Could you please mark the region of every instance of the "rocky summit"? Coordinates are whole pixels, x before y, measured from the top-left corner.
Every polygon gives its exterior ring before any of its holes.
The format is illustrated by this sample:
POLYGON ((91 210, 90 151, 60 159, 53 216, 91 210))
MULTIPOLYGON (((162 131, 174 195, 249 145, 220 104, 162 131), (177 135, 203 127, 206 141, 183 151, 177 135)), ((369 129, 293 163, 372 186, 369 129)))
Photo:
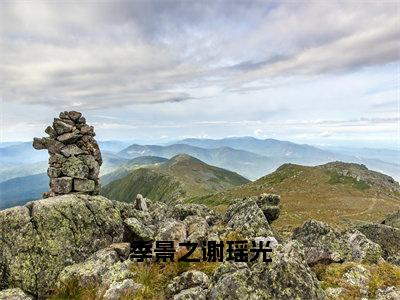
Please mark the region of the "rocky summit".
POLYGON ((50 178, 50 191, 45 193, 44 196, 48 197, 76 192, 92 194, 93 195, 99 194, 100 189, 99 180, 100 167, 102 163, 101 153, 98 144, 94 138, 95 134, 93 126, 86 125, 86 120, 79 111, 66 111, 60 113, 59 118, 54 118, 53 124, 45 129, 49 137, 38 138, 34 138, 33 143, 33 147, 38 150, 47 149, 49 154, 49 165, 47 173, 50 178))
POLYGON ((369 276, 363 281, 359 272, 366 266, 386 264, 385 259, 389 257, 394 264, 399 261, 392 259, 396 241, 391 244, 383 242, 385 231, 377 230, 376 235, 382 235, 381 240, 374 236, 368 237, 374 228, 383 226, 397 232, 397 228, 380 224, 371 224, 367 227, 339 232, 322 222, 310 220, 294 231, 291 239, 284 239, 274 230, 273 223, 280 215, 280 196, 268 194, 242 199, 233 200, 225 214, 221 215, 201 204, 186 204, 178 201, 165 203, 150 200, 138 195, 131 204, 110 200, 104 197, 81 194, 68 194, 31 202, 26 205, 0 211, 0 289, 0 299, 68 299, 72 297, 79 299, 346 299, 347 292, 370 295, 372 299, 396 299, 399 294, 398 283, 398 268, 393 270, 394 281, 372 288, 369 284, 373 278, 369 270, 362 272, 369 276), (176 255, 187 250, 178 244, 185 241, 197 242, 210 241, 245 240, 269 242, 271 263, 266 263, 259 259, 253 262, 236 262, 232 261, 191 263, 182 266, 180 262, 156 263, 139 263, 132 257, 134 241, 154 241, 158 240, 174 240, 176 255), (321 264, 326 268, 348 265, 347 271, 343 273, 343 282, 349 282, 340 290, 333 290, 320 273, 321 264), (335 298, 338 293, 345 296, 335 298))

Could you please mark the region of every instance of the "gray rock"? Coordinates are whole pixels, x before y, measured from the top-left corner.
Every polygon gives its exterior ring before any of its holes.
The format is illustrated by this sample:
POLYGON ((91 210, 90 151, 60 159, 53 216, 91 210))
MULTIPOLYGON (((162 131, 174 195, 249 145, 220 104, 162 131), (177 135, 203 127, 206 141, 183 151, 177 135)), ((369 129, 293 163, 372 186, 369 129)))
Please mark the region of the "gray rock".
POLYGON ((351 230, 343 232, 337 232, 325 223, 313 220, 310 220, 305 222, 302 226, 295 229, 291 238, 302 242, 305 247, 306 257, 307 263, 311 265, 318 263, 353 261, 375 263, 381 259, 382 250, 380 246, 366 238, 362 233, 356 230, 351 230))
POLYGON ((195 287, 199 287, 203 289, 206 289, 210 283, 210 281, 208 277, 205 273, 195 270, 191 270, 183 273, 179 276, 175 277, 167 287, 167 290, 170 295, 174 295, 179 293, 183 290, 184 290, 195 287))
POLYGON ((136 209, 143 211, 148 211, 148 209, 147 207, 145 198, 140 194, 139 193, 136 197, 135 201, 135 205, 136 209))
POLYGON ((126 227, 126 235, 127 235, 125 239, 130 241, 141 240, 146 241, 153 240, 154 238, 154 231, 140 221, 136 218, 131 217, 131 218, 126 219, 125 218, 124 223, 126 227))
POLYGON ((178 294, 173 297, 174 300, 206 300, 206 296, 207 294, 205 290, 200 287, 196 287, 184 290, 183 290, 178 294))
POLYGON ((8 289, 0 291, 0 300, 30 300, 34 299, 32 297, 27 295, 24 291, 18 288, 10 288, 12 289, 8 289))
POLYGON ((345 289, 340 287, 336 288, 328 287, 330 288, 325 289, 325 293, 328 299, 331 299, 338 300, 343 298, 342 295, 345 291, 345 289))
POLYGON ((139 216, 138 210, 135 209, 135 205, 133 203, 129 203, 117 201, 114 201, 114 204, 117 209, 121 212, 121 216, 124 220, 132 217, 140 219, 140 221, 143 221, 143 217, 144 218, 150 219, 151 217, 149 213, 146 213, 139 216))
POLYGON ((82 137, 82 136, 79 131, 80 130, 76 130, 72 132, 68 132, 58 136, 57 139, 58 141, 63 143, 66 144, 71 144, 77 141, 78 139, 82 137))
POLYGON ((85 152, 77 146, 73 144, 74 145, 68 145, 64 147, 61 149, 61 153, 66 157, 69 157, 73 155, 77 155, 84 154, 85 152))
POLYGON ((99 175, 100 171, 100 166, 99 164, 92 155, 80 155, 78 158, 86 165, 89 167, 89 173, 88 177, 89 179, 98 180, 99 175))
POLYGON ((107 290, 102 298, 104 299, 102 300, 111 300, 120 299, 123 297, 127 298, 134 297, 137 293, 142 287, 142 285, 140 284, 135 283, 132 279, 126 279, 121 282, 115 282, 111 284, 107 290))
POLYGON ((95 190, 95 181, 87 179, 81 179, 75 178, 74 181, 74 190, 80 192, 91 192, 95 190))
POLYGON ((62 164, 62 173, 66 176, 68 176, 74 178, 84 179, 88 177, 89 173, 89 169, 81 160, 76 157, 73 156, 69 158, 62 164))
POLYGON ((118 253, 114 250, 109 248, 105 248, 98 251, 92 255, 86 260, 83 262, 71 265, 64 268, 60 274, 58 278, 57 286, 62 288, 62 286, 67 286, 71 283, 78 284, 79 289, 97 287, 102 284, 104 275, 110 270, 113 265, 120 261, 118 253))
POLYGON ((251 282, 252 273, 250 269, 246 263, 232 263, 226 261, 217 269, 214 272, 211 285, 209 287, 209 291, 208 298, 212 300, 219 300, 228 299, 232 300, 253 299, 263 299, 261 298, 256 298, 255 288, 251 282))
POLYGON ((64 144, 58 141, 54 140, 49 140, 48 144, 47 145, 48 153, 52 155, 53 154, 59 154, 61 153, 61 149, 65 146, 64 144))
POLYGON ((45 130, 45 134, 46 132, 49 136, 49 137, 53 139, 57 137, 57 133, 55 129, 51 126, 48 126, 45 130))
POLYGON ((257 204, 254 199, 248 198, 250 199, 237 200, 232 203, 229 207, 224 217, 224 221, 227 227, 241 233, 245 237, 249 239, 259 236, 272 236, 274 235, 264 214, 257 204))
POLYGON ((72 185, 73 181, 71 177, 60 177, 56 178, 51 178, 51 184, 52 190, 54 193, 61 194, 66 194, 71 192, 73 187, 72 185))
POLYGON ((60 176, 61 174, 61 169, 59 168, 53 167, 49 167, 47 171, 48 176, 51 178, 55 178, 60 176))
POLYGON ((85 117, 81 116, 78 120, 77 122, 81 124, 85 124, 86 122, 86 121, 85 117))
POLYGON ((361 297, 365 297, 368 298, 368 285, 371 279, 371 275, 369 271, 364 267, 361 265, 357 265, 347 270, 343 275, 343 277, 348 285, 353 286, 359 288, 361 297))
POLYGON ((184 221, 187 227, 188 240, 192 242, 199 242, 204 241, 208 233, 209 227, 209 226, 206 220, 203 218, 199 216, 195 216, 191 215, 193 216, 188 216, 184 221))
POLYGON ((343 246, 348 246, 347 254, 345 259, 358 262, 375 263, 380 262, 382 255, 382 250, 380 246, 370 240, 363 234, 357 230, 351 229, 343 232, 342 231, 340 240, 343 241, 343 246))
POLYGON ((263 212, 269 223, 271 223, 279 217, 280 213, 280 205, 279 207, 280 200, 280 196, 273 194, 261 194, 256 201, 257 204, 263 212))
POLYGON ((31 294, 40 298, 44 298, 54 286, 57 276, 64 267, 71 264, 84 261, 90 254, 113 243, 122 241, 124 229, 120 213, 114 206, 112 201, 100 196, 74 195, 65 195, 36 201, 24 206, 20 206, 0 211, 0 259, 0 263, 8 272, 0 272, 0 282, 5 287, 9 286, 18 287, 31 294))
POLYGON ((168 219, 164 221, 163 225, 164 225, 159 231, 156 237, 156 240, 165 241, 174 241, 176 249, 177 248, 179 247, 179 242, 184 242, 182 241, 186 240, 187 235, 187 231, 186 224, 180 221, 177 221, 172 219, 168 219))
POLYGON ((346 281, 349 285, 362 287, 367 286, 371 278, 371 274, 370 273, 364 266, 360 265, 354 265, 356 266, 352 267, 343 274, 343 276, 346 281))
POLYGON ((60 112, 59 117, 61 119, 71 120, 70 119, 68 115, 68 112, 66 111, 62 112, 60 112))
POLYGON ((93 156, 91 155, 80 155, 78 158, 86 165, 91 169, 98 167, 99 167, 97 162, 93 156))
MULTIPOLYGON (((126 279, 130 279, 133 275, 131 270, 132 262, 128 260, 122 262, 120 257, 115 249, 110 247, 99 250, 83 262, 71 265, 64 268, 58 277, 57 286, 59 290, 63 290, 63 287, 73 284, 77 290, 95 289, 97 295, 101 296, 104 292, 109 294, 111 297, 111 294, 124 291, 124 287, 128 288, 130 285, 126 282, 122 284, 126 279), (121 283, 119 285, 115 283, 121 283)), ((135 285, 135 291, 137 290, 135 285)))
POLYGON ((210 210, 207 206, 199 204, 189 204, 178 203, 178 204, 169 206, 167 211, 164 210, 163 214, 167 217, 177 219, 181 221, 185 220, 188 216, 192 215, 196 215, 202 217, 211 225, 215 223, 218 219, 218 218, 214 211, 210 210))
POLYGON ((400 210, 398 211, 386 216, 384 220, 383 219, 382 224, 400 229, 400 210))
POLYGON ((46 137, 42 138, 37 138, 35 137, 33 141, 33 148, 38 150, 47 149, 50 154, 60 153, 61 150, 64 146, 64 144, 51 138, 46 137))
POLYGON ((256 237, 252 240, 254 241, 256 245, 254 248, 258 249, 260 244, 261 241, 264 248, 268 245, 268 248, 275 249, 279 244, 279 243, 276 238, 272 236, 267 236, 269 237, 256 237))
POLYGON ((365 224, 357 227, 358 230, 364 234, 367 238, 381 246, 383 254, 383 258, 389 262, 400 266, 400 251, 399 253, 400 245, 400 229, 393 227, 381 224, 370 224, 365 224))
POLYGON ((125 243, 115 243, 110 245, 109 248, 115 250, 121 259, 125 260, 129 258, 130 250, 130 243, 123 242, 125 243))
POLYGON ((82 115, 82 113, 75 111, 69 111, 68 114, 69 118, 74 121, 78 121, 79 119, 82 115))
POLYGON ((38 150, 47 149, 46 142, 43 138, 39 138, 35 137, 33 140, 33 144, 32 145, 34 149, 38 150))
POLYGON ((53 122, 53 127, 58 135, 61 135, 65 133, 68 133, 74 130, 74 126, 66 123, 66 122, 61 120, 57 120, 53 122))
POLYGON ((257 262, 250 267, 245 263, 237 263, 225 262, 214 272, 209 290, 209 299, 315 299, 324 299, 325 295, 315 275, 305 262, 303 249, 300 243, 292 241, 284 245, 278 245, 271 255, 272 259, 272 263, 257 262))
POLYGON ((400 299, 400 287, 398 286, 389 286, 391 287, 387 287, 380 289, 377 290, 376 297, 377 300, 396 300, 400 299))
POLYGON ((65 161, 66 159, 63 155, 59 154, 54 154, 49 157, 49 165, 51 166, 60 168, 65 161))
POLYGON ((94 130, 93 126, 85 125, 83 125, 80 130, 83 135, 92 135, 94 134, 94 130))

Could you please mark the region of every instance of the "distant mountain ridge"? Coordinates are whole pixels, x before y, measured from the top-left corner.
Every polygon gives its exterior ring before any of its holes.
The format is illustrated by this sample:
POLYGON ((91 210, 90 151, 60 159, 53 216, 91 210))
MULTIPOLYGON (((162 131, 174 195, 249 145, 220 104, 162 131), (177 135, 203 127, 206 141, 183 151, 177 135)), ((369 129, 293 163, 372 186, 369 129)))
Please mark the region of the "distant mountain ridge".
POLYGON ((177 144, 185 144, 209 149, 212 148, 226 147, 253 152, 257 154, 269 157, 303 158, 317 156, 322 156, 326 159, 331 160, 334 158, 334 154, 328 151, 320 149, 316 147, 305 144, 297 144, 292 142, 273 139, 259 139, 252 137, 231 137, 233 138, 213 139, 185 139, 177 142, 177 144))
POLYGON ((14 178, 0 183, 0 209, 4 209, 13 206, 22 205, 31 200, 41 198, 42 193, 48 189, 49 183, 49 179, 46 173, 38 174, 14 178))
POLYGON ((134 170, 140 167, 148 165, 160 164, 168 160, 168 159, 160 157, 154 156, 142 156, 130 160, 120 165, 113 171, 102 176, 101 176, 100 180, 102 185, 105 185, 113 181, 123 177, 127 175, 134 170))
POLYGON ((280 161, 274 161, 267 157, 247 151, 234 149, 229 147, 222 147, 215 149, 209 149, 183 144, 175 144, 166 146, 152 145, 140 145, 134 144, 119 152, 118 155, 123 157, 132 158, 140 156, 155 156, 164 157, 169 159, 176 155, 184 153, 194 157, 208 164, 236 172, 250 179, 255 179, 272 171, 278 167, 281 163, 280 161))
POLYGON ((155 200, 165 201, 202 195, 212 192, 221 191, 231 187, 241 185, 250 181, 236 173, 213 166, 207 164, 197 159, 186 154, 181 154, 175 156, 161 164, 147 166, 131 171, 127 176, 111 182, 102 189, 102 194, 112 199, 129 202, 133 200, 138 193, 155 200))
POLYGON ((140 145, 134 144, 119 152, 119 155, 126 157, 134 157, 144 155, 152 155, 170 158, 175 155, 181 153, 186 153, 199 159, 205 162, 216 166, 234 171, 250 179, 254 180, 275 170, 281 165, 285 163, 291 163, 314 166, 334 161, 341 161, 361 164, 365 164, 371 169, 387 174, 400 180, 400 164, 384 161, 376 158, 377 154, 370 157, 364 157, 345 154, 321 149, 313 146, 272 139, 267 139, 263 140, 252 137, 232 137, 234 138, 214 139, 185 139, 165 146, 155 145, 140 145))

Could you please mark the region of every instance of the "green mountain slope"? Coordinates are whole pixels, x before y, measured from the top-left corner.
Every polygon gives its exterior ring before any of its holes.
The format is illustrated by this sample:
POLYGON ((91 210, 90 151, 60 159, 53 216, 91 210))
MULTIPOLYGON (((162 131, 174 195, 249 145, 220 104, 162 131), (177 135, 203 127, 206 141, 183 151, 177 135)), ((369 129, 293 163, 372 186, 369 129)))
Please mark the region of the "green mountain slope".
POLYGON ((224 190, 231 187, 244 184, 249 182, 247 179, 233 172, 209 165, 195 158, 188 155, 177 155, 164 163, 157 165, 151 165, 134 170, 128 175, 112 182, 102 188, 102 194, 112 199, 129 202, 133 200, 138 192, 153 200, 167 201, 167 200, 197 196, 224 190))
POLYGON ((189 199, 189 202, 203 203, 212 206, 219 206, 222 211, 231 199, 258 195, 265 192, 279 194, 282 198, 282 215, 276 223, 282 228, 299 226, 306 220, 311 218, 324 221, 339 226, 346 220, 360 220, 377 221, 386 214, 400 208, 400 185, 389 176, 369 170, 363 165, 336 162, 314 167, 289 164, 282 165, 274 172, 253 182, 221 192, 189 199))
POLYGON ((165 158, 153 156, 143 156, 139 157, 127 161, 127 162, 123 163, 119 166, 113 171, 104 175, 100 179, 102 185, 106 185, 111 182, 126 176, 131 172, 136 169, 149 165, 159 164, 168 160, 165 158))
POLYGON ((186 196, 186 194, 180 183, 171 176, 166 175, 148 168, 141 168, 131 172, 129 175, 114 181, 102 188, 101 194, 111 199, 127 202, 133 202, 137 194, 139 193, 153 200, 166 201, 170 199, 175 199, 186 196))

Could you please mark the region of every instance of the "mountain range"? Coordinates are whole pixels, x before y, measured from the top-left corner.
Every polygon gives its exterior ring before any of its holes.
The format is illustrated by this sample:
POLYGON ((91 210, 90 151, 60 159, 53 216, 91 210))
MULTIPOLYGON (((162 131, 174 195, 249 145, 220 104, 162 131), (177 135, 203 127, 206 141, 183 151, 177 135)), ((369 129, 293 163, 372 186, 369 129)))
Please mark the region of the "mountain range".
MULTIPOLYGON (((369 169, 390 175, 397 180, 400 178, 400 151, 385 149, 379 149, 339 147, 326 147, 322 149, 314 146, 296 144, 291 142, 272 139, 263 140, 250 137, 215 139, 184 139, 168 145, 144 145, 134 144, 127 146, 128 142, 111 141, 99 142, 104 162, 101 168, 101 181, 103 186, 128 175, 134 170, 143 166, 163 163, 168 159, 180 154, 186 154, 198 159, 207 164, 235 172, 251 180, 255 180, 273 172, 282 165, 287 163, 298 164, 306 166, 314 166, 334 161, 349 162, 366 165, 369 169)), ((1 143, 0 148, 0 207, 6 207, 18 200, 24 202, 39 197, 48 188, 46 179, 47 161, 47 152, 34 150, 30 142, 21 143, 1 143), (30 180, 35 186, 34 190, 27 189, 26 180, 30 180)))

